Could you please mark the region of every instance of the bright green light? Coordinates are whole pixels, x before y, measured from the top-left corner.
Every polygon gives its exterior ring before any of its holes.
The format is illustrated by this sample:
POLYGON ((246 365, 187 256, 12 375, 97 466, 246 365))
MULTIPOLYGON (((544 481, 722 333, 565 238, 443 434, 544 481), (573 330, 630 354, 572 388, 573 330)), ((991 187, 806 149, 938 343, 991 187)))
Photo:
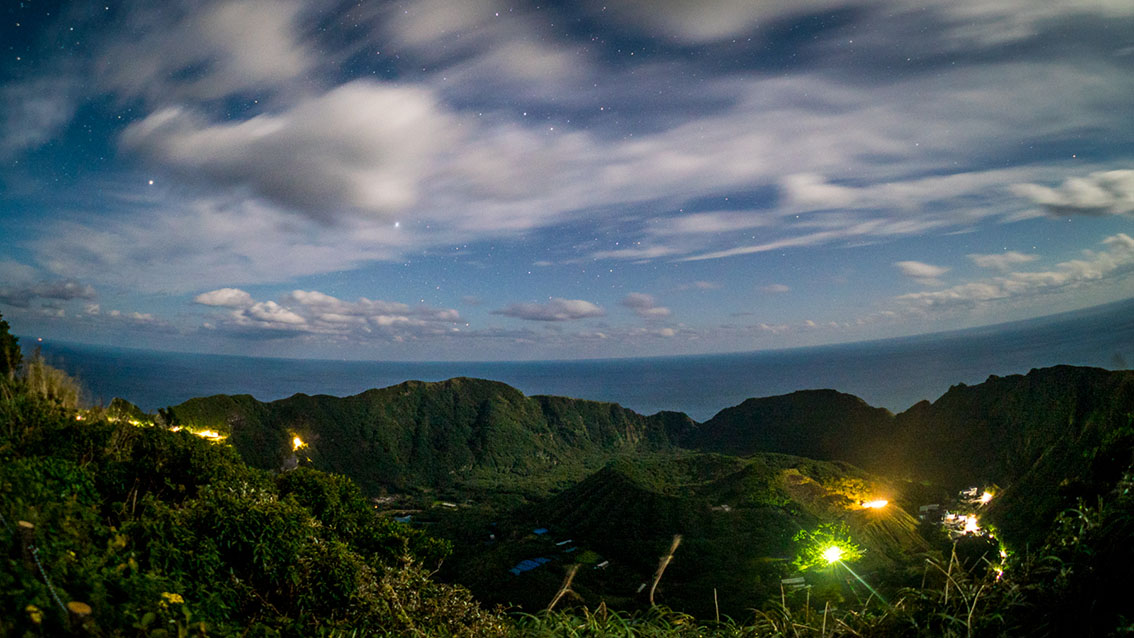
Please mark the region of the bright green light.
POLYGON ((829 565, 839 561, 843 555, 843 550, 838 546, 830 546, 823 552, 823 556, 829 565))

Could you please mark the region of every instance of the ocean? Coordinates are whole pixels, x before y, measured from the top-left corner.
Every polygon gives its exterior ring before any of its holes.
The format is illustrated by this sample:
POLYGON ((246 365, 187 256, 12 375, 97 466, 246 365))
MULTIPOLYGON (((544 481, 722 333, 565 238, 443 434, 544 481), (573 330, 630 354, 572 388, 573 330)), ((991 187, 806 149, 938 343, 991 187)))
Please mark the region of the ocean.
POLYGON ((522 362, 372 362, 287 359, 175 353, 52 342, 41 344, 48 361, 78 377, 96 402, 106 403, 120 396, 150 411, 192 398, 217 394, 249 394, 266 402, 299 393, 344 396, 409 380, 437 381, 462 375, 504 381, 529 395, 546 394, 615 402, 646 415, 663 410, 682 411, 701 422, 747 398, 777 395, 803 389, 829 388, 856 395, 873 405, 899 412, 924 399, 935 400, 952 385, 981 383, 990 375, 1022 374, 1033 368, 1064 364, 1124 369, 1134 360, 1134 299, 1122 302, 1043 318, 960 331, 850 344, 732 354, 622 359, 522 362))

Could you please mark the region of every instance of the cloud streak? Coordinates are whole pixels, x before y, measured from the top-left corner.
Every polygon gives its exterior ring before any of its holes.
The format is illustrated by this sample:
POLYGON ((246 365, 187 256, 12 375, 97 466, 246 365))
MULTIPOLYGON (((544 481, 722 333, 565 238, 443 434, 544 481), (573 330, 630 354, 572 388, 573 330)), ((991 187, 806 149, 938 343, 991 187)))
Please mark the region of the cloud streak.
POLYGON ((673 313, 670 309, 666 307, 658 305, 657 301, 653 296, 643 293, 634 292, 627 295, 620 302, 623 306, 630 309, 639 317, 652 320, 663 319, 668 317, 673 313))
POLYGON ((317 291, 295 290, 278 300, 255 301, 249 293, 240 289, 226 288, 201 293, 194 298, 195 303, 229 310, 208 323, 212 328, 240 338, 265 339, 304 337, 359 341, 401 341, 447 334, 459 330, 460 314, 454 309, 436 309, 423 306, 413 307, 402 303, 368 299, 363 297, 351 302, 317 291))
POLYGON ((1039 206, 1042 211, 1051 216, 1084 215, 1094 216, 1117 215, 1127 215, 1134 212, 1134 169, 1094 172, 1085 177, 1071 177, 1055 188, 1036 184, 1019 184, 1012 187, 1013 192, 1039 206))
POLYGON ((1134 270, 1134 239, 1123 232, 1103 239, 1104 251, 1085 251, 1083 258, 1059 263, 1052 271, 1016 272, 986 280, 962 284, 941 290, 911 293, 897 297, 898 301, 910 309, 935 312, 974 308, 983 305, 1052 294, 1103 282, 1127 275, 1134 270))
POLYGON ((551 298, 545 303, 524 303, 510 304, 504 308, 492 311, 493 314, 530 321, 553 322, 560 322, 606 316, 605 310, 593 303, 585 300, 575 299, 551 298))

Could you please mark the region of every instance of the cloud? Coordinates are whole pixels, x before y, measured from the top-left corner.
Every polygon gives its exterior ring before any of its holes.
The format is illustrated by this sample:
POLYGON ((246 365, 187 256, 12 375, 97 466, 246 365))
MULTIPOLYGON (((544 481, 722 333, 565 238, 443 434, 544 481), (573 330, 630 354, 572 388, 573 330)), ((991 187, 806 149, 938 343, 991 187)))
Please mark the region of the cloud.
POLYGON ((648 228, 651 234, 657 236, 680 235, 708 233, 727 233, 772 225, 773 221, 767 213, 740 211, 710 211, 685 214, 675 217, 657 220, 648 228))
POLYGON ((719 289, 723 286, 717 282, 698 280, 690 283, 678 285, 678 290, 714 290, 719 289))
POLYGON ((602 308, 588 301, 557 298, 550 298, 547 303, 526 303, 512 304, 502 309, 492 311, 492 314, 533 321, 557 322, 604 316, 605 312, 602 308))
POLYGON ((421 181, 425 178, 436 155, 455 141, 452 136, 456 124, 427 89, 357 80, 334 89, 323 95, 305 99, 279 115, 262 115, 234 123, 212 123, 190 110, 180 107, 163 108, 127 128, 121 137, 125 147, 177 170, 228 189, 244 189, 284 207, 326 222, 349 210, 388 219, 417 203, 421 181))
POLYGON ((943 275, 950 270, 948 267, 942 267, 916 261, 900 261, 893 264, 905 276, 915 279, 935 279, 943 275))
POLYGON ((788 286, 783 284, 772 284, 762 287, 761 290, 766 293, 773 294, 780 294, 788 292, 792 289, 788 286))
POLYGON ((318 291, 294 290, 278 300, 255 301, 247 292, 236 289, 222 289, 199 295, 194 302, 214 306, 231 308, 229 312, 208 322, 213 328, 241 338, 267 339, 304 336, 357 341, 389 340, 398 341, 448 334, 456 330, 461 318, 457 310, 423 307, 412 307, 404 303, 370 299, 362 297, 354 301, 346 301, 318 291))
POLYGON ((291 214, 253 199, 206 199, 179 201, 177 192, 138 204, 119 204, 121 210, 92 219, 76 214, 50 225, 51 231, 28 243, 34 254, 47 270, 61 277, 91 276, 93 283, 144 292, 196 293, 202 289, 280 282, 297 277, 358 268, 361 264, 395 258, 403 248, 420 242, 415 231, 369 220, 346 222, 331 226, 291 214))
MULTIPOLYGON (((112 310, 105 315, 115 320, 125 321, 126 323, 139 324, 165 325, 165 322, 158 319, 151 313, 143 313, 135 311, 131 312, 123 312, 119 310, 112 310)), ((96 315, 99 313, 92 313, 87 314, 96 315)))
POLYGON ((125 95, 145 97, 154 103, 167 103, 189 99, 206 100, 244 92, 278 88, 298 79, 314 65, 313 52, 301 41, 298 30, 303 4, 293 0, 222 0, 199 3, 170 1, 155 5, 137 2, 124 12, 126 22, 119 32, 131 35, 113 40, 101 50, 97 64, 100 80, 125 95))
POLYGON ((26 149, 36 148, 54 137, 65 128, 75 113, 77 105, 77 85, 67 74, 32 79, 24 82, 7 83, 0 90, 0 157, 8 157, 26 149))
POLYGON ((222 288, 197 295, 193 300, 195 303, 210 306, 215 306, 235 308, 243 308, 251 306, 254 302, 250 294, 242 290, 233 288, 222 288))
POLYGON ((1039 255, 1027 254, 1016 251, 1006 251, 1006 252, 990 254, 969 254, 968 257, 977 267, 1006 271, 1018 265, 1031 262, 1039 259, 1039 255))
POLYGON ((649 319, 660 319, 668 317, 672 314, 671 309, 657 305, 656 299, 652 296, 647 294, 634 292, 627 295, 620 301, 621 305, 630 309, 637 315, 642 318, 649 319))
POLYGON ((1035 203, 1048 215, 1059 217, 1077 214, 1097 216, 1131 214, 1134 210, 1134 170, 1125 169, 1090 173, 1087 177, 1076 177, 1067 179, 1059 186, 1054 188, 1035 184, 1018 184, 1011 187, 1014 193, 1035 203))
POLYGON ((0 302, 17 308, 29 308, 32 302, 38 299, 44 300, 67 301, 78 299, 92 299, 96 297, 95 289, 90 284, 83 284, 74 280, 52 280, 13 286, 0 286, 0 302))
POLYGON ((898 297, 898 301, 915 310, 928 311, 954 310, 959 308, 970 309, 989 303, 1031 298, 1040 295, 1046 295, 1116 279, 1134 271, 1134 240, 1128 234, 1120 233, 1102 240, 1107 249, 1100 252, 1084 250, 1084 258, 1059 263, 1053 270, 1033 272, 1015 272, 987 280, 967 283, 941 290, 905 294, 898 297))
POLYGON ((1025 39, 1037 35, 1051 22, 1059 18, 1076 17, 1118 18, 1133 15, 1134 11, 1122 2, 1084 2, 1080 0, 1056 0, 1040 3, 1023 0, 959 0, 929 7, 912 0, 888 0, 876 2, 847 2, 843 0, 796 0, 784 2, 754 2, 750 0, 705 0, 698 2, 683 0, 625 0, 613 3, 594 0, 589 5, 595 14, 614 17, 627 26, 656 36, 665 36, 685 44, 702 44, 760 34, 768 31, 768 26, 795 18, 849 11, 868 12, 873 29, 884 29, 893 39, 903 27, 923 28, 930 20, 937 28, 936 32, 920 31, 922 38, 930 37, 959 46, 992 46, 1025 39))

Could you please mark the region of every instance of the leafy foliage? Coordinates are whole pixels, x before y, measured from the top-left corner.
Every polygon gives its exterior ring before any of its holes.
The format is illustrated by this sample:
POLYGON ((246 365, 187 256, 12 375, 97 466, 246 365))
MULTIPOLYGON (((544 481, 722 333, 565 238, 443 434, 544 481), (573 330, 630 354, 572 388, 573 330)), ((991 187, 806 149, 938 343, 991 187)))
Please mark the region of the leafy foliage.
POLYGON ((48 586, 48 579, 62 600, 82 600, 93 608, 91 631, 104 635, 225 635, 292 636, 325 635, 336 627, 378 633, 426 632, 442 628, 451 635, 491 635, 499 632, 500 617, 481 608, 466 591, 432 582, 426 565, 436 565, 448 547, 407 527, 380 519, 355 484, 308 468, 276 476, 245 466, 233 449, 188 434, 79 415, 28 389, 6 387, 0 402, 0 516, 0 542, 6 550, 0 560, 0 608, 32 610, 0 618, 0 636, 65 632, 65 619, 48 586), (24 562, 14 521, 34 523, 35 543, 44 572, 24 562))
POLYGON ((10 378, 19 368, 22 358, 22 354, 18 344, 18 339, 10 333, 10 325, 6 322, 0 314, 0 379, 10 378))
POLYGON ((506 384, 478 379, 458 378, 436 383, 409 382, 348 397, 298 395, 265 404, 245 395, 197 398, 163 411, 166 420, 195 428, 208 428, 226 434, 248 464, 267 469, 279 468, 291 460, 352 477, 368 494, 416 489, 516 491, 541 494, 586 475, 617 454, 669 448, 677 430, 690 421, 683 415, 664 413, 647 417, 613 404, 556 397, 528 397, 506 384), (301 458, 292 451, 291 440, 296 434, 309 444, 301 458))
POLYGON ((800 530, 793 538, 796 548, 796 555, 793 564, 800 572, 819 567, 826 567, 837 562, 853 562, 862 558, 863 554, 861 547, 852 541, 849 527, 843 522, 821 523, 815 530, 800 530))

